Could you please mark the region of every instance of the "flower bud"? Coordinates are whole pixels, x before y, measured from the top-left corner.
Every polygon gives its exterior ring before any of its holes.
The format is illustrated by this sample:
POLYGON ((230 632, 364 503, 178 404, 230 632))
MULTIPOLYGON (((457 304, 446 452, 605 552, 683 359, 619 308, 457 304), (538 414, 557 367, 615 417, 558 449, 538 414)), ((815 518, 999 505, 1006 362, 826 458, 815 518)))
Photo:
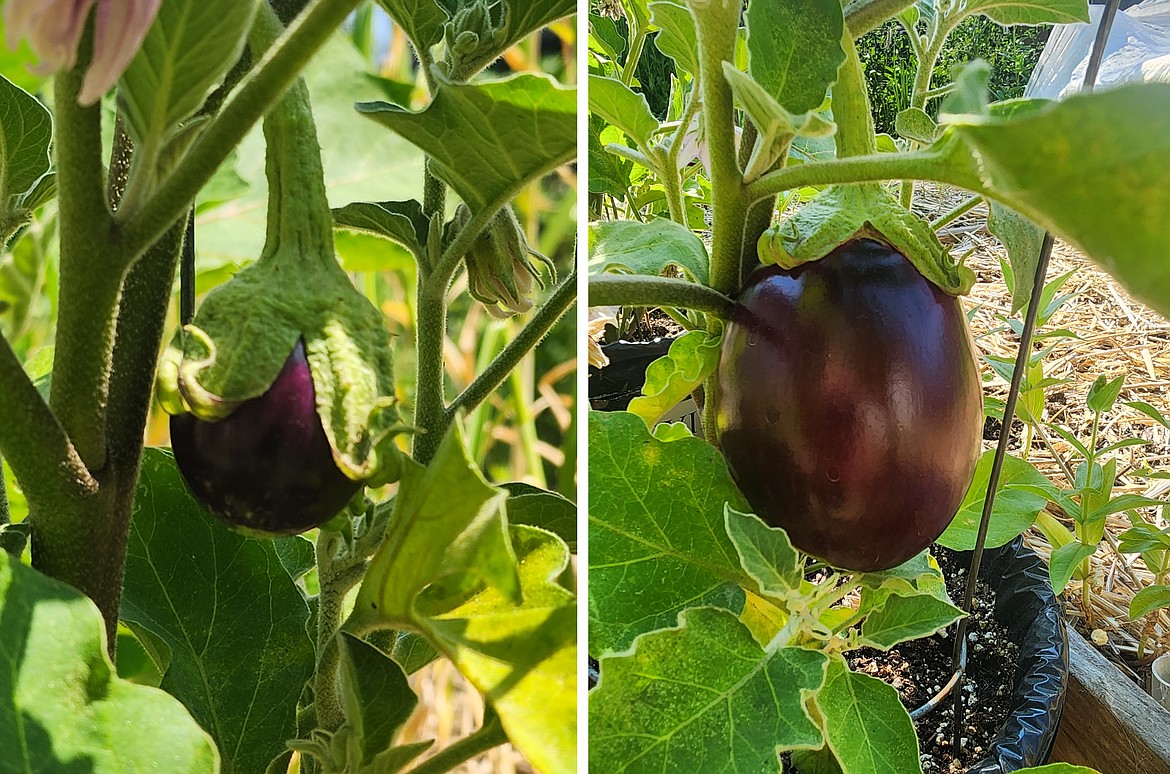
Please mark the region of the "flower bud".
MULTIPOLYGON (((505 206, 492 220, 476 240, 466 257, 470 295, 484 305, 493 316, 503 318, 526 312, 533 308, 531 296, 535 284, 545 287, 540 273, 530 258, 535 258, 546 267, 555 281, 555 268, 549 259, 531 248, 511 208, 505 206)), ((465 206, 461 204, 451 225, 460 226, 471 218, 465 206)))

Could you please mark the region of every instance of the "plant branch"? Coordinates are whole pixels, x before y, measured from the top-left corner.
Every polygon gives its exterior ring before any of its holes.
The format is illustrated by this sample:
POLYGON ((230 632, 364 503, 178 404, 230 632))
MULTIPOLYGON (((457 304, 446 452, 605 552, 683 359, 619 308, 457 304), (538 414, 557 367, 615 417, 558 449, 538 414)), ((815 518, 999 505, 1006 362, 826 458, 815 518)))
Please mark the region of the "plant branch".
POLYGON ((343 602, 347 589, 340 589, 333 565, 341 539, 339 534, 327 529, 320 529, 316 544, 316 555, 320 588, 318 599, 317 665, 314 684, 314 705, 318 725, 326 730, 335 731, 344 723, 345 717, 339 698, 338 688, 340 657, 336 636, 340 625, 343 602))
POLYGON ((56 76, 54 115, 59 217, 60 271, 59 310, 50 404, 81 459, 94 472, 106 464, 106 407, 110 361, 113 345, 113 322, 119 289, 129 261, 109 241, 113 221, 106 203, 102 157, 100 105, 80 106, 77 100, 92 51, 92 21, 82 39, 77 66, 56 76))
POLYGON ((576 300, 576 284, 577 274, 575 270, 560 282, 550 297, 530 319, 518 334, 447 408, 445 418, 447 423, 453 420, 459 410, 471 411, 496 390, 525 355, 534 349, 576 300))
POLYGON ((29 378, 6 338, 0 334, 0 418, 0 450, 30 501, 51 503, 64 498, 81 498, 96 492, 97 484, 79 457, 58 421, 29 378))
POLYGON ((981 196, 976 195, 967 199, 930 223, 931 229, 937 231, 976 207, 982 200, 981 196))
POLYGON ((805 186, 825 186, 844 183, 877 182, 889 180, 928 180, 956 185, 976 193, 991 195, 975 173, 962 169, 956 169, 945 156, 945 148, 893 154, 889 153, 830 160, 821 163, 795 165, 767 174, 748 186, 745 195, 746 201, 753 202, 766 196, 805 186))
POLYGON ((851 36, 855 39, 876 28, 889 19, 915 4, 916 0, 859 0, 846 6, 844 10, 845 16, 845 24, 851 36))
POLYGON ((498 719, 493 717, 490 721, 485 721, 485 725, 466 737, 454 743, 412 769, 408 774, 441 774, 452 770, 459 765, 487 751, 508 741, 507 737, 498 719))
POLYGON ((740 9, 737 3, 692 3, 691 7, 698 23, 698 44, 702 113, 710 157, 710 178, 712 189, 712 232, 710 286, 723 295, 735 295, 739 289, 740 273, 740 251, 747 210, 743 195, 743 181, 737 158, 733 100, 731 90, 723 75, 723 62, 734 62, 734 49, 740 9))
POLYGON ((254 125, 290 87, 305 64, 361 0, 314 0, 268 51, 192 147, 183 160, 144 206, 122 223, 121 244, 126 254, 136 256, 180 218, 198 192, 254 125))
POLYGON ((670 277, 652 277, 641 275, 606 275, 590 276, 589 283, 589 306, 614 306, 669 307, 700 311, 722 320, 730 319, 735 303, 724 294, 700 284, 670 277))

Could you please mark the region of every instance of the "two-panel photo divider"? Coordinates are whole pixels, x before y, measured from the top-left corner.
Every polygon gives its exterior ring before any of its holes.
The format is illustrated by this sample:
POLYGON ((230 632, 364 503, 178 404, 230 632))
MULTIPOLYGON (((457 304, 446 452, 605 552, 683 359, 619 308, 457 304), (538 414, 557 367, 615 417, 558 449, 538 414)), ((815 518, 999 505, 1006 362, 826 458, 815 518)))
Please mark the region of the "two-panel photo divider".
POLYGON ((452 0, 0 0, 0 774, 954 774, 1170 774, 1170 34, 1169 0, 452 0))

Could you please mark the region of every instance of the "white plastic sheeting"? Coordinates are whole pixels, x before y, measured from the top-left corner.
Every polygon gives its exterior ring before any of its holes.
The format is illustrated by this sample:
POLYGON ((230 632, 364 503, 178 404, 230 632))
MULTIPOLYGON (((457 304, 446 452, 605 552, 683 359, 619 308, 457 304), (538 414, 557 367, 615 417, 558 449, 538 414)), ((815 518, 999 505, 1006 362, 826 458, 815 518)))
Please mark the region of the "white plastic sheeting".
MULTIPOLYGON (((1118 11, 1111 30, 1097 80, 1097 87, 1104 88, 1125 83, 1158 81, 1170 83, 1170 0, 1146 0, 1125 10, 1118 11)), ((1055 24, 1025 91, 1026 96, 1055 99, 1062 98, 1080 91, 1094 38, 1104 6, 1090 6, 1091 24, 1055 24)))

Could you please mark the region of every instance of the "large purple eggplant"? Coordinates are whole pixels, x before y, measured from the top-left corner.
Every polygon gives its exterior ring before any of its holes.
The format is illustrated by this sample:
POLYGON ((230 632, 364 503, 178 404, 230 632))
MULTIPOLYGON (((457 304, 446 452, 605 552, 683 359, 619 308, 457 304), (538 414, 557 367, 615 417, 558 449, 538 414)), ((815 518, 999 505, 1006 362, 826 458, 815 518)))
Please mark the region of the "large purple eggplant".
POLYGON ((932 543, 952 520, 971 480, 978 455, 983 414, 980 379, 960 302, 925 279, 903 255, 871 239, 854 239, 823 258, 788 271, 775 266, 760 268, 750 277, 725 332, 715 394, 718 440, 734 477, 754 511, 769 525, 783 527, 796 547, 839 568, 872 572, 900 565, 932 543))
POLYGON ((171 437, 177 465, 192 493, 223 521, 232 526, 262 533, 295 534, 320 525, 337 514, 361 486, 348 478, 337 467, 317 411, 314 388, 303 342, 299 341, 271 387, 259 397, 243 402, 225 419, 205 422, 188 413, 171 416, 171 437))

